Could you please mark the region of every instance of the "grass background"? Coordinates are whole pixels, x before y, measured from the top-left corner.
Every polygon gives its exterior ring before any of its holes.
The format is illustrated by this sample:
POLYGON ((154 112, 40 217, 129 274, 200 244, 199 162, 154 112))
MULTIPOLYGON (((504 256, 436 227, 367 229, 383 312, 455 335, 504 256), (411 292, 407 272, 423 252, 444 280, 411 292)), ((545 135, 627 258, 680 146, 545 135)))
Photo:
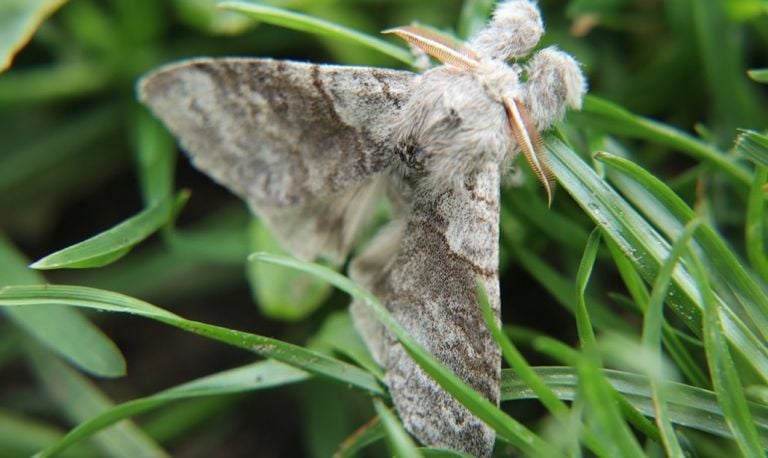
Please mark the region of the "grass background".
MULTIPOLYGON (((135 79, 161 63, 192 56, 244 55, 406 68, 410 58, 398 42, 378 39, 378 31, 415 20, 464 37, 483 25, 493 1, 301 0, 260 3, 290 8, 291 13, 235 1, 218 10, 210 0, 0 1, 0 63, 11 67, 0 75, 0 286, 0 379, 0 456, 25 456, 35 452, 123 456, 328 456, 338 451, 365 456, 439 454, 413 446, 387 408, 380 370, 369 359, 346 316, 347 292, 365 299, 388 322, 377 301, 328 269, 287 260, 264 228, 250 218, 243 204, 190 167, 165 131, 134 101, 135 79), (248 259, 249 252, 273 253, 248 259)), ((533 178, 503 194, 501 250, 503 331, 497 333, 510 369, 504 371, 502 410, 484 404, 402 336, 423 366, 498 431, 497 454, 575 455, 584 450, 602 456, 763 455, 767 436, 768 316, 765 210, 768 155, 766 88, 768 8, 763 0, 573 0, 540 2, 547 29, 542 45, 557 44, 583 62, 591 87, 583 112, 573 113, 547 141, 560 187, 551 210, 533 178)))

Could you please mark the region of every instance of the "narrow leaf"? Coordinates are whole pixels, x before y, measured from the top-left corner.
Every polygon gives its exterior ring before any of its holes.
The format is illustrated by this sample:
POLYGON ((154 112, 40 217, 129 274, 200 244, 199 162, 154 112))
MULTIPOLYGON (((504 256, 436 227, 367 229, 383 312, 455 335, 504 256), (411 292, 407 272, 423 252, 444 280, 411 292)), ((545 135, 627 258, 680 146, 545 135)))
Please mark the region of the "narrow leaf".
MULTIPOLYGON (((52 306, 44 309, 33 307, 21 307, 4 309, 4 313, 26 333, 49 350, 59 355, 86 372, 103 377, 118 377, 125 374, 126 367, 124 358, 114 343, 78 311, 64 306, 52 306)), ((15 284, 42 284, 46 281, 39 273, 27 267, 28 262, 5 237, 0 234, 0 279, 0 286, 15 284)))
POLYGON ((162 407, 179 400, 261 390, 308 380, 312 376, 306 372, 276 361, 266 360, 197 379, 147 397, 135 399, 113 407, 84 421, 62 438, 40 453, 41 457, 52 456, 64 450, 103 429, 127 418, 162 407))
POLYGON ((519 447, 529 454, 539 456, 553 456, 554 450, 542 439, 492 404, 446 368, 421 346, 405 330, 389 313, 374 295, 354 283, 342 275, 326 267, 286 257, 257 253, 251 256, 253 260, 268 262, 291 267, 316 275, 351 295, 370 308, 375 315, 398 340, 414 360, 444 389, 452 395, 473 413, 496 431, 499 436, 519 447))
POLYGON ((762 83, 768 84, 768 69, 754 69, 747 72, 748 76, 755 81, 762 83))
POLYGON ((279 8, 251 3, 236 1, 226 1, 218 4, 220 8, 240 12, 260 21, 287 28, 324 36, 340 39, 373 49, 409 65, 413 66, 414 62, 411 54, 402 48, 393 45, 385 41, 331 22, 279 8))
POLYGON ((46 285, 42 286, 13 286, 0 289, 0 306, 46 306, 50 304, 59 304, 105 311, 128 313, 159 321, 187 331, 268 357, 358 388, 376 395, 384 396, 385 392, 374 376, 356 367, 319 353, 275 339, 185 319, 165 310, 143 301, 117 293, 85 287, 57 285, 46 285))
MULTIPOLYGON (((30 347, 27 351, 38 379, 51 399, 73 423, 79 423, 103 412, 113 406, 112 401, 90 381, 48 353, 42 351, 38 348, 30 347)), ((130 458, 139 456, 148 458, 168 456, 162 448, 130 421, 113 427, 97 435, 95 439, 103 454, 109 456, 130 458)))
POLYGON ((374 399, 374 406, 378 416, 386 432, 389 446, 392 456, 407 458, 418 458, 422 456, 415 444, 392 412, 378 399, 374 399))
POLYGON ((175 204, 174 200, 171 196, 167 196, 161 201, 110 229, 83 241, 47 256, 33 263, 30 267, 37 269, 84 268, 101 267, 115 261, 129 252, 131 248, 146 238, 169 221, 172 217, 175 204))
POLYGON ((0 72, 10 67, 13 57, 31 38, 42 22, 54 11, 64 4, 67 0, 6 0, 0 3, 0 72))
POLYGON ((744 456, 764 456, 765 441, 761 442, 755 427, 755 423, 744 394, 744 388, 740 382, 736 366, 731 356, 728 342, 724 335, 719 311, 712 292, 708 287, 707 273, 695 253, 692 253, 693 263, 693 272, 699 282, 705 288, 702 292, 705 316, 704 323, 704 337, 707 360, 709 366, 715 392, 719 403, 723 410, 726 420, 734 435, 737 444, 744 456))

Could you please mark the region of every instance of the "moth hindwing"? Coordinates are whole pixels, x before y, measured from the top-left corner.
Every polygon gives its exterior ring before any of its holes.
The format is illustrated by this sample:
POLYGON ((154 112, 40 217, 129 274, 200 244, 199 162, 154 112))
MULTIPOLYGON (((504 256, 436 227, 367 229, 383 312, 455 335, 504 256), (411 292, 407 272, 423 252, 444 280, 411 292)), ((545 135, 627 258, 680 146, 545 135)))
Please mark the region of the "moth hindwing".
MULTIPOLYGON (((292 254, 309 260, 321 255, 341 263, 368 222, 371 209, 384 194, 391 202, 392 220, 350 263, 351 278, 377 295, 402 326, 437 359, 494 404, 499 402, 500 352, 485 325, 477 303, 476 280, 484 286, 497 323, 500 319, 498 267, 499 186, 521 149, 551 196, 552 180, 538 134, 563 117, 566 107, 579 108, 586 85, 576 60, 554 47, 541 50, 512 68, 506 61, 529 55, 544 31, 536 3, 526 0, 501 1, 487 27, 463 46, 421 27, 400 27, 392 31, 447 64, 419 74, 375 68, 307 64, 267 59, 198 59, 169 65, 147 76, 139 85, 139 96, 177 137, 195 165, 248 202, 253 212, 263 219, 292 254)), ((351 311, 357 328, 377 361, 385 367, 386 379, 395 407, 406 428, 426 445, 453 449, 479 456, 490 456, 496 433, 426 375, 362 303, 352 303, 351 311)))

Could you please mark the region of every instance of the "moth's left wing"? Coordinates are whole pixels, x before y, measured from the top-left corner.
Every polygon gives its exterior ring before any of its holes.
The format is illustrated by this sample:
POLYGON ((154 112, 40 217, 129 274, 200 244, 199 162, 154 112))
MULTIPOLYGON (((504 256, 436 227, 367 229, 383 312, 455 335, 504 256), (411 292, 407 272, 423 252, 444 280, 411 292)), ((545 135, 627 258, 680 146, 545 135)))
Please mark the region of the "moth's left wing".
POLYGON ((337 195, 359 208, 361 204, 348 195, 367 185, 372 176, 384 170, 394 158, 391 136, 391 117, 396 115, 407 96, 412 73, 376 68, 321 65, 266 59, 227 58, 223 59, 196 59, 166 66, 144 78, 139 85, 139 96, 178 138, 195 165, 248 202, 251 208, 262 216, 291 250, 304 257, 322 253, 335 258, 344 257, 348 243, 329 233, 344 225, 354 212, 340 211, 333 201, 337 195), (301 216, 321 233, 294 230, 301 216), (327 248, 301 252, 302 247, 322 245, 314 242, 313 236, 328 241, 327 248), (335 213, 305 212, 319 204, 327 208, 336 208, 335 213))

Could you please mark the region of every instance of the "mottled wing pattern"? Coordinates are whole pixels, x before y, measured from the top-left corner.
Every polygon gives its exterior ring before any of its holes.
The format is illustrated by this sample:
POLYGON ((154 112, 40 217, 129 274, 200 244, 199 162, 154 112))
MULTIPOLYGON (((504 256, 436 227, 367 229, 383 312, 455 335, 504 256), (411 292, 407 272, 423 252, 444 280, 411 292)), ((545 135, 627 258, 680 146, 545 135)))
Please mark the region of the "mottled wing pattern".
MULTIPOLYGON (((266 221, 294 254, 307 258, 322 254, 338 259, 345 255, 349 244, 338 227, 347 226, 346 233, 356 232, 356 228, 349 228, 344 217, 359 223, 364 219, 353 211, 337 211, 339 206, 330 204, 335 196, 347 193, 344 199, 352 209, 361 209, 366 205, 349 195, 353 188, 368 189, 372 177, 385 169, 394 158, 389 118, 397 113, 407 97, 412 73, 375 68, 321 65, 266 59, 227 58, 223 59, 197 59, 169 65, 144 78, 139 85, 139 96, 178 138, 195 165, 248 202, 252 209, 266 221), (308 233, 286 225, 297 220, 302 214, 307 218, 326 218, 322 221, 305 220, 306 225, 318 228, 322 233, 308 233), (333 214, 316 212, 307 215, 305 209, 318 205, 337 209, 333 214)), ((370 197, 368 191, 362 193, 364 200, 370 197)))
MULTIPOLYGON (((381 298, 394 316, 418 342, 458 376, 492 402, 498 403, 501 355, 485 324, 477 300, 475 283, 478 278, 486 289, 498 323, 500 312, 498 273, 498 243, 500 170, 497 163, 490 162, 464 180, 463 186, 435 193, 430 189, 414 189, 411 208, 404 225, 393 224, 391 237, 386 232, 352 265, 352 275, 381 298)), ((385 342, 381 347, 374 340, 372 347, 386 368, 386 377, 394 403, 407 428, 425 444, 469 452, 476 456, 490 456, 496 434, 441 388, 410 357, 396 340, 382 329, 378 329, 360 306, 352 308, 357 324, 373 336, 381 334, 385 342)))

